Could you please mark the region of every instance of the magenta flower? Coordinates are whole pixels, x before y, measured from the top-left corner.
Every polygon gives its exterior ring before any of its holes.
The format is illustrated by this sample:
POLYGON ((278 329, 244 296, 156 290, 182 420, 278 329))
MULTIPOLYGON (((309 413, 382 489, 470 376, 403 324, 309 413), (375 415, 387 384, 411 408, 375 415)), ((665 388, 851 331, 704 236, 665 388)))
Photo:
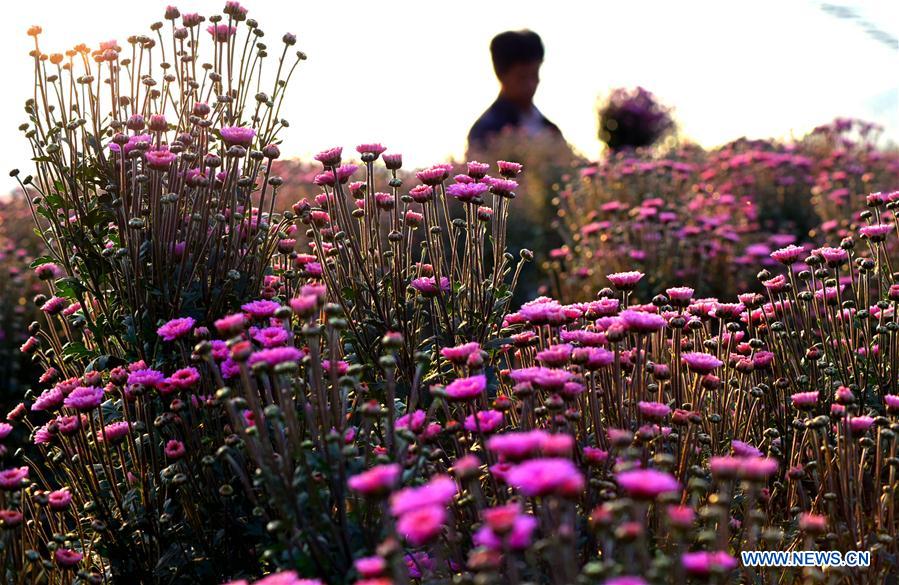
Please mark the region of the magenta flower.
POLYGON ((534 430, 527 432, 521 432, 505 433, 491 437, 487 442, 487 448, 498 455, 507 459, 515 461, 519 461, 525 458, 533 455, 540 450, 545 442, 548 435, 545 431, 539 430, 534 430))
POLYGON ((484 193, 490 188, 486 183, 455 183, 450 185, 446 189, 446 193, 451 196, 462 202, 469 203, 479 200, 484 193))
POLYGON ((172 319, 157 329, 157 334, 166 341, 173 341, 179 338, 183 337, 191 332, 196 322, 194 318, 190 317, 172 319))
POLYGON ((662 420, 670 414, 671 410, 667 405, 657 402, 652 402, 640 401, 638 404, 638 409, 643 417, 658 421, 662 420))
POLYGON ((200 381, 200 375, 196 368, 192 367, 187 367, 178 370, 169 376, 168 381, 174 385, 178 389, 184 390, 195 387, 200 381))
POLYGON ((618 484, 627 495, 635 499, 644 500, 654 500, 662 494, 677 491, 680 487, 679 483, 671 474, 651 469, 637 469, 618 473, 615 478, 618 484))
POLYGON ((383 496, 390 492, 396 484, 401 475, 402 469, 398 464, 387 464, 376 466, 352 477, 347 481, 348 487, 352 490, 367 496, 383 496))
POLYGON ((333 147, 331 148, 317 153, 313 158, 325 167, 335 167, 341 163, 342 147, 333 147))
POLYGON ((523 166, 516 162, 502 161, 498 161, 497 163, 501 176, 508 178, 513 178, 522 172, 523 166))
POLYGON ((760 457, 764 454, 759 449, 745 442, 737 440, 731 440, 731 447, 734 454, 739 457, 760 457))
POLYGON ((265 348, 269 348, 282 346, 288 342, 289 335, 286 329, 281 326, 272 326, 266 328, 251 330, 253 339, 260 343, 265 348))
POLYGON ((418 291, 425 297, 433 297, 440 291, 449 291, 449 281, 447 277, 441 277, 440 279, 439 290, 435 277, 430 277, 424 276, 411 280, 411 286, 418 291))
POLYGON ((63 404, 64 396, 62 390, 58 387, 54 387, 44 391, 35 401, 31 408, 32 411, 40 411, 51 410, 58 407, 63 404))
POLYGON ((895 414, 899 413, 899 395, 884 395, 884 403, 887 411, 891 414, 895 414))
POLYGON ((255 134, 255 129, 248 127, 242 127, 234 126, 232 127, 223 127, 220 131, 221 136, 226 145, 230 147, 236 145, 248 148, 252 145, 255 134))
POLYGON ((506 482, 513 487, 517 488, 523 495, 530 497, 553 495, 569 497, 577 496, 584 489, 585 481, 583 476, 571 460, 559 458, 544 458, 530 460, 513 467, 506 476, 506 482))
POLYGON ((637 284, 645 275, 638 271, 631 271, 627 272, 623 272, 610 274, 607 277, 614 287, 620 290, 633 290, 637 284))
POLYGON ((214 39, 217 43, 225 43, 229 41, 232 36, 236 33, 236 27, 225 24, 218 24, 214 25, 207 26, 207 31, 214 39))
POLYGON ((69 568, 77 566, 83 558, 82 554, 73 550, 65 548, 59 548, 54 552, 54 557, 58 565, 62 567, 69 568))
POLYGON ((53 296, 41 305, 40 310, 50 315, 55 315, 60 313, 68 305, 68 301, 65 299, 57 296, 53 296))
POLYGON ((819 397, 819 391, 810 391, 806 392, 795 393, 791 395, 791 401, 793 406, 801 410, 805 410, 813 408, 817 404, 819 397))
POLYGON ((470 355, 474 354, 480 351, 481 347, 478 342, 470 342, 458 346, 447 348, 442 348, 439 353, 446 359, 452 363, 458 365, 465 364, 470 355))
POLYGON ((456 483, 452 478, 440 474, 423 486, 406 488, 395 493, 390 497, 391 513, 395 516, 400 516, 414 510, 430 506, 446 507, 453 498, 457 491, 456 483))
POLYGON ((671 505, 666 508, 666 510, 669 522, 674 526, 681 528, 689 528, 692 526, 695 519, 695 513, 692 507, 685 505, 671 505))
POLYGON ((186 453, 186 449, 183 443, 178 440, 172 439, 167 442, 164 448, 165 455, 168 459, 175 460, 181 459, 186 453))
POLYGON ((164 373, 148 368, 134 370, 128 375, 127 382, 130 385, 140 385, 148 387, 154 387, 165 379, 164 373))
POLYGON ((712 355, 700 352, 688 352, 681 355, 683 360, 692 371, 702 375, 708 374, 712 372, 723 365, 723 362, 712 355))
POLYGON ((131 426, 129 422, 125 421, 120 421, 108 424, 98 431, 96 438, 98 442, 104 442, 115 443, 124 438, 130 431, 131 426))
POLYGON ((251 315, 253 318, 258 320, 267 319, 273 316, 274 314, 281 306, 280 304, 274 301, 266 300, 257 300, 245 304, 241 306, 242 310, 251 315))
POLYGON ((614 361, 614 352, 605 349, 596 347, 584 347, 575 349, 572 354, 572 360, 581 365, 588 370, 594 370, 611 365, 614 361))
POLYGON ((649 334, 661 330, 666 326, 667 322, 663 316, 657 314, 629 309, 621 312, 619 317, 627 330, 640 334, 649 334))
POLYGON ((287 347, 277 347, 259 350, 253 353, 249 359, 249 364, 264 363, 271 367, 287 362, 291 362, 298 363, 305 356, 304 352, 294 347, 291 346, 287 347))
POLYGON ((848 252, 840 248, 828 247, 822 247, 813 251, 813 253, 823 259, 830 267, 837 267, 848 261, 848 252))
POLYGON ((246 325, 246 316, 242 313, 235 313, 221 318, 215 321, 214 324, 216 328, 221 335, 235 335, 244 329, 246 325))
POLYGON ((408 511, 400 516, 396 524, 397 531, 405 540, 414 546, 421 546, 428 543, 440 534, 447 519, 446 509, 442 506, 430 505, 408 511))
POLYGON ((737 567, 737 560, 726 552, 722 551, 711 552, 707 551, 700 551, 698 552, 684 553, 681 557, 682 566, 687 573, 694 576, 702 577, 706 577, 715 572, 727 572, 737 567))
POLYGON ((163 171, 168 170, 171 164, 177 159, 177 155, 166 148, 161 149, 146 151, 147 166, 151 169, 159 171, 163 171))
POLYGON ((75 389, 64 399, 64 406, 81 411, 86 411, 91 410, 97 407, 102 403, 104 392, 102 388, 89 386, 87 387, 82 386, 75 389))
POLYGON ((72 499, 72 493, 67 489, 62 489, 48 493, 48 504, 51 509, 55 511, 63 511, 67 509, 72 499))
POLYGON ((28 478, 29 472, 29 468, 25 466, 15 468, 11 468, 0 471, 0 489, 9 491, 16 490, 24 486, 25 482, 28 478))
POLYGON ((791 265, 801 260, 806 253, 806 249, 804 247, 791 244, 783 248, 776 250, 770 254, 771 258, 780 263, 786 265, 791 265))
POLYGON ((779 462, 775 459, 762 457, 751 457, 743 459, 737 475, 746 479, 762 481, 766 479, 776 472, 779 466, 779 462))
MULTIPOLYGON (((517 504, 509 507, 516 508, 516 513, 509 523, 511 526, 494 527, 494 523, 489 520, 473 535, 473 542, 478 546, 482 546, 497 552, 503 552, 505 544, 509 549, 519 551, 527 549, 532 543, 533 533, 539 524, 534 516, 517 512, 517 504)), ((485 511, 485 520, 488 514, 495 509, 485 511)))
POLYGON ((482 394, 486 388, 487 383, 485 375, 480 374, 469 377, 457 379, 445 387, 444 391, 449 399, 455 401, 462 401, 476 398, 482 394))
POLYGON ((465 429, 471 432, 481 432, 485 434, 491 434, 498 430, 502 425, 504 421, 504 417, 502 412, 495 410, 478 411, 475 415, 470 415, 465 419, 464 424, 465 429), (477 421, 475 418, 477 415, 477 421))
POLYGON ((356 151, 361 155, 369 154, 373 156, 372 160, 376 160, 379 155, 386 151, 386 147, 379 143, 365 143, 357 146, 356 151))

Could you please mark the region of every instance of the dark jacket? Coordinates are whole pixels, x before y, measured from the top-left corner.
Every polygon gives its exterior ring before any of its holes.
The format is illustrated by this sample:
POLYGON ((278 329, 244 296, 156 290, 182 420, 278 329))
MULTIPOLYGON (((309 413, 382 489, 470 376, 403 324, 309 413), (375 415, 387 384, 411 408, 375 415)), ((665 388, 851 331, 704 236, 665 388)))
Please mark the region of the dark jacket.
MULTIPOLYGON (((468 137, 469 148, 483 148, 487 146, 491 137, 507 127, 517 128, 521 121, 521 111, 517 106, 499 96, 494 103, 479 117, 470 130, 468 137)), ((561 132, 557 126, 540 114, 542 123, 547 130, 561 137, 561 132)))

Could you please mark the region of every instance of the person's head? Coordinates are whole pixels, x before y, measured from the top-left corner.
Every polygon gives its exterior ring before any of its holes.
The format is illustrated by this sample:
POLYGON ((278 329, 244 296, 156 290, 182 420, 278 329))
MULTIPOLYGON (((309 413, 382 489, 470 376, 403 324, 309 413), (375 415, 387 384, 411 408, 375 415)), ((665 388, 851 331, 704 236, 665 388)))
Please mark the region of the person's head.
POLYGON ((494 37, 490 44, 490 48, 494 69, 502 87, 502 94, 513 102, 523 105, 531 103, 539 82, 539 70, 544 57, 544 49, 540 36, 529 30, 504 32, 494 37))

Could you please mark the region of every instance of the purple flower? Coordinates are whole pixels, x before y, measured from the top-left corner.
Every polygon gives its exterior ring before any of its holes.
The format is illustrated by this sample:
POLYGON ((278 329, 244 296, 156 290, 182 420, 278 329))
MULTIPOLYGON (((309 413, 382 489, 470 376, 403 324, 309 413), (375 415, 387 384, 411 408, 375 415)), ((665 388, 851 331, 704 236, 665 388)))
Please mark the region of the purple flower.
POLYGON ((257 300, 245 304, 241 306, 242 310, 251 315, 255 319, 266 319, 272 317, 277 310, 281 305, 275 301, 265 300, 257 300))
POLYGON ((700 352, 687 352, 682 355, 683 360, 691 370, 702 375, 708 374, 723 365, 723 362, 712 355, 700 352))
POLYGON ((186 335, 191 332, 196 322, 194 318, 190 317, 172 319, 158 328, 157 331, 158 335, 166 341, 173 341, 186 335))
POLYGON ((302 351, 294 347, 272 347, 274 348, 262 349, 252 354, 249 359, 249 364, 264 363, 272 367, 281 363, 290 362, 298 363, 306 355, 302 351))
POLYGON ((22 487, 27 479, 29 474, 29 468, 25 466, 15 468, 11 468, 0 471, 0 489, 7 490, 7 491, 16 490, 22 487))
POLYGON ((491 434, 497 430, 503 423, 504 417, 502 412, 495 410, 478 411, 475 415, 469 415, 465 420, 464 425, 465 429, 471 432, 481 432, 485 434, 491 434))
POLYGON ((140 385, 148 387, 154 387, 165 379, 164 373, 148 368, 143 369, 139 369, 129 373, 127 381, 128 385, 140 385))
POLYGON ((658 314, 628 309, 621 312, 619 317, 627 330, 640 334, 646 334, 658 331, 665 327, 667 323, 664 317, 658 314))
POLYGON ((478 397, 483 393, 486 388, 487 383, 485 375, 480 374, 469 377, 458 379, 447 385, 444 390, 449 400, 458 401, 470 400, 478 397))
POLYGON ((609 274, 607 277, 614 287, 620 290, 633 290, 639 281, 644 277, 643 273, 636 271, 630 271, 628 272, 624 272, 609 274))
MULTIPOLYGON (((426 277, 420 277, 412 280, 411 285, 414 289, 418 290, 423 296, 430 297, 435 296, 438 291, 437 283, 435 277, 426 277)), ((449 281, 447 277, 441 277, 439 289, 441 291, 449 291, 449 281)))
POLYGON ((82 386, 73 390, 64 400, 64 406, 81 411, 86 411, 91 410, 99 406, 103 399, 104 392, 102 388, 90 386, 82 386))
POLYGON ((225 24, 217 24, 215 25, 211 25, 207 28, 207 32, 219 43, 225 43, 229 41, 230 37, 236 33, 236 27, 225 24))
POLYGON ((490 187, 484 183, 455 183, 450 185, 446 189, 446 193, 460 201, 470 203, 480 198, 490 187))
POLYGON ((618 473, 615 478, 619 485, 630 497, 641 500, 652 500, 665 493, 677 491, 680 487, 679 483, 671 474, 651 469, 637 469, 618 473))
POLYGON ((713 573, 721 571, 728 572, 737 566, 737 560, 726 552, 722 551, 711 552, 709 551, 701 551, 697 552, 685 553, 681 556, 682 566, 687 573, 694 576, 706 577, 713 573))
POLYGON ((220 132, 222 139, 227 146, 231 146, 238 145, 247 148, 251 147, 255 134, 255 129, 248 127, 242 127, 235 126, 231 127, 225 127, 221 128, 220 132))
POLYGON ((54 409, 62 404, 64 399, 64 395, 61 389, 57 387, 53 387, 43 392, 35 401, 31 408, 32 411, 42 411, 54 409))
POLYGON ((571 460, 560 458, 543 458, 526 461, 512 468, 506 476, 506 482, 527 497, 558 495, 569 497, 577 496, 584 488, 584 477, 571 460))

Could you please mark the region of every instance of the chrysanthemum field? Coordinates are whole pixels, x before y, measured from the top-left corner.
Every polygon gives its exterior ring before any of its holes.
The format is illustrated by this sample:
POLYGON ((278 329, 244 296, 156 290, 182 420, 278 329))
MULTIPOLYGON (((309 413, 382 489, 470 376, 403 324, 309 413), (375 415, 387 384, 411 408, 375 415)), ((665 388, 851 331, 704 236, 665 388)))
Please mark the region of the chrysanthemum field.
POLYGON ((875 125, 841 118, 797 139, 734 142, 710 151, 685 144, 620 152, 595 163, 553 159, 538 145, 515 142, 521 158, 441 162, 421 170, 404 167, 403 157, 377 142, 319 148, 314 164, 281 160, 280 141, 290 130, 282 103, 306 57, 295 35, 267 35, 241 5, 229 1, 221 14, 203 16, 168 7, 161 21, 127 39, 51 52, 52 36, 33 27, 34 82, 18 141, 33 152, 34 167, 11 172, 17 196, 0 211, 0 315, 4 386, 0 432, 0 582, 5 583, 344 585, 493 584, 859 584, 896 582, 899 565, 899 151, 882 145, 875 125), (868 566, 759 567, 742 561, 744 551, 867 552, 868 566))

